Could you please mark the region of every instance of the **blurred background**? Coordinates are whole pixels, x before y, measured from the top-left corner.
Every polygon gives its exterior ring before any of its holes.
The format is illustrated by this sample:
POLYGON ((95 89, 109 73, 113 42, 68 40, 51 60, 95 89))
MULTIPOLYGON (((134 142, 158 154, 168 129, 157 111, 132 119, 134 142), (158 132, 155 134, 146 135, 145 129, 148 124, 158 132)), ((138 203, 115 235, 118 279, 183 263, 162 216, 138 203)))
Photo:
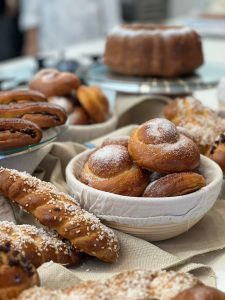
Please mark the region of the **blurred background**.
MULTIPOLYGON (((111 28, 120 23, 125 22, 165 22, 169 20, 181 20, 191 26, 198 27, 197 29, 204 31, 208 26, 199 21, 199 17, 209 18, 212 19, 212 15, 217 21, 224 22, 225 10, 225 0, 128 0, 53 0, 49 1, 41 0, 0 0, 0 61, 2 61, 23 55, 35 55, 53 50, 61 50, 67 47, 75 45, 85 41, 89 41, 97 38, 104 37, 111 28)), ((223 38, 224 32, 225 31, 217 28, 217 35, 221 34, 223 38)))

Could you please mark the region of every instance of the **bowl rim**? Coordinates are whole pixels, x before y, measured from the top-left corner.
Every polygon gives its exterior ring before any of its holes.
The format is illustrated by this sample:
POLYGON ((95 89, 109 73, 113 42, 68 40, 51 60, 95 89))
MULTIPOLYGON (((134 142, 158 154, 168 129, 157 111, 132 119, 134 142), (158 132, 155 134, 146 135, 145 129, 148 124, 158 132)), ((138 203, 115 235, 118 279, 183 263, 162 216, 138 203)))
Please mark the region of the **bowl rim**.
POLYGON ((200 160, 202 160, 211 166, 211 170, 215 170, 214 171, 215 176, 211 182, 210 182, 204 187, 192 193, 187 194, 179 196, 169 197, 134 197, 115 194, 108 192, 96 189, 85 184, 79 181, 79 179, 75 176, 74 171, 74 164, 78 161, 85 155, 91 154, 96 149, 89 149, 82 152, 74 157, 68 164, 66 168, 66 179, 67 183, 69 174, 73 176, 73 181, 77 182, 80 186, 87 190, 89 190, 92 194, 101 192, 107 196, 111 195, 113 197, 113 201, 116 201, 118 203, 123 203, 125 200, 127 204, 130 203, 132 204, 135 201, 139 201, 139 203, 145 203, 145 204, 149 203, 153 204, 158 203, 167 203, 172 202, 179 201, 179 203, 183 200, 188 201, 186 200, 195 196, 200 199, 202 195, 203 195, 209 190, 213 189, 220 181, 222 182, 223 177, 223 173, 221 169, 218 164, 209 158, 203 155, 200 155, 200 160))
POLYGON ((102 126, 106 126, 117 123, 118 121, 118 117, 115 112, 112 112, 109 117, 105 122, 99 123, 87 124, 81 125, 77 125, 69 124, 68 122, 68 124, 71 128, 80 129, 91 129, 89 130, 98 129, 102 127, 102 126))

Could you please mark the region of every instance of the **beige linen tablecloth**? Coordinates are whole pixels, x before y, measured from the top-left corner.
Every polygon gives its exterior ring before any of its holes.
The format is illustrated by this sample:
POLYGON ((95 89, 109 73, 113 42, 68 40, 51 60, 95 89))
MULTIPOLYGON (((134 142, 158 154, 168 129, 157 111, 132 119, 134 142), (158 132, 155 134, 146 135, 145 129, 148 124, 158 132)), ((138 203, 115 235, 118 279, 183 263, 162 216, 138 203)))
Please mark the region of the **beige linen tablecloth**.
MULTIPOLYGON (((43 265, 39 268, 42 284, 54 288, 63 288, 81 280, 105 278, 110 276, 115 273, 131 269, 143 268, 148 269, 173 269, 181 271, 191 271, 206 283, 211 285, 215 285, 215 275, 212 269, 207 264, 206 254, 213 251, 215 256, 220 250, 225 248, 225 237, 224 233, 225 223, 225 201, 218 201, 213 209, 193 228, 188 232, 176 238, 156 243, 150 243, 132 236, 117 231, 121 246, 121 250, 120 257, 117 263, 111 265, 100 262, 93 258, 87 258, 80 267, 69 270, 57 264, 51 262, 43 265)), ((60 191, 68 191, 65 179, 65 168, 69 161, 77 154, 84 150, 85 146, 69 142, 59 142, 46 146, 42 160, 38 159, 35 166, 35 155, 33 158, 33 163, 30 172, 34 171, 34 175, 40 178, 51 182, 57 186, 60 191)), ((1 197, 0 202, 1 212, 0 219, 15 221, 14 216, 15 214, 17 223, 36 223, 32 217, 20 210, 14 205, 12 210, 5 199, 1 197)), ((136 110, 141 107, 135 103, 131 103, 129 114, 119 106, 120 114, 128 117, 127 121, 132 115, 132 110, 136 110)), ((128 135, 135 126, 129 126, 111 134, 113 135, 128 135)), ((102 138, 91 142, 96 145, 101 142, 102 138)), ((165 104, 163 99, 161 109, 165 104)), ((22 169, 26 169, 26 166, 21 166, 22 169)), ((145 97, 140 101, 145 102, 145 97)), ((123 117, 120 122, 124 122, 123 117)), ((124 100, 129 101, 128 97, 124 100)))

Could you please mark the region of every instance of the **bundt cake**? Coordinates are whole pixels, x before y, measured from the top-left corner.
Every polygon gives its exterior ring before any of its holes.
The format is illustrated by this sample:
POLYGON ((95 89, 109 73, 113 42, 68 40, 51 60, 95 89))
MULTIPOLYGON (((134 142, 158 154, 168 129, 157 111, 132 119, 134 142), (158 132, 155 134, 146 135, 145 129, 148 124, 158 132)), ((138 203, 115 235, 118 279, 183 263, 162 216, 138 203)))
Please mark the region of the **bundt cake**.
POLYGON ((167 26, 151 24, 124 24, 113 29, 107 38, 104 59, 105 64, 113 71, 123 75, 144 76, 167 77, 174 77, 190 73, 203 64, 203 56, 201 40, 200 36, 193 30, 187 27, 177 26, 167 26))

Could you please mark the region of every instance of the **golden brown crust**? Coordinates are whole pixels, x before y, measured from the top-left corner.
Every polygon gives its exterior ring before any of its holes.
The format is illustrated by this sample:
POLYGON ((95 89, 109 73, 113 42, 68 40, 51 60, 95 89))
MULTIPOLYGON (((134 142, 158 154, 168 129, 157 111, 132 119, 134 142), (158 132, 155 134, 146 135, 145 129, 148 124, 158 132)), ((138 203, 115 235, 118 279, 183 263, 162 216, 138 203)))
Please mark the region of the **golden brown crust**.
POLYGON ((38 267, 44 263, 52 260, 54 262, 69 266, 74 266, 80 264, 80 257, 70 243, 62 240, 60 236, 53 232, 42 228, 36 228, 35 226, 27 225, 16 225, 10 222, 5 221, 0 223, 0 245, 10 245, 11 249, 18 251, 24 256, 36 267, 38 267))
POLYGON ((206 185, 206 182, 203 176, 199 174, 192 172, 179 172, 181 173, 177 173, 169 174, 150 183, 145 190, 142 196, 145 197, 166 197, 179 196, 187 194, 198 190, 206 185))
POLYGON ((61 125, 65 123, 67 118, 66 112, 60 106, 48 103, 40 102, 35 103, 23 103, 4 105, 0 105, 0 118, 17 118, 30 121, 37 125, 41 128, 47 128, 61 125))
POLYGON ((217 163, 221 168, 224 174, 225 172, 225 133, 224 135, 223 133, 219 135, 215 141, 211 146, 206 154, 206 155, 217 163))
POLYGON ((80 283, 73 287, 64 290, 54 291, 42 288, 33 288, 22 293, 18 300, 29 300, 27 299, 38 300, 41 298, 43 300, 61 300, 66 299, 70 300, 74 299, 91 300, 117 300, 121 299, 132 300, 170 300, 180 292, 189 288, 201 285, 201 283, 194 277, 190 274, 186 273, 179 273, 171 271, 168 272, 162 271, 134 270, 132 271, 127 271, 116 275, 108 279, 100 281, 88 281, 80 283))
POLYGON ((49 68, 48 69, 44 69, 38 72, 32 79, 29 84, 29 88, 35 90, 42 92, 46 97, 57 96, 61 96, 65 95, 78 88, 80 84, 80 82, 79 78, 75 75, 71 73, 65 72, 59 72, 58 70, 49 68))
POLYGON ((168 173, 186 171, 190 171, 198 167, 200 160, 200 154, 197 145, 190 139, 179 133, 174 124, 167 120, 158 118, 159 119, 153 119, 141 125, 132 133, 128 143, 128 150, 130 155, 139 166, 155 172, 164 173, 168 173))
POLYGON ((38 274, 36 270, 32 264, 20 254, 16 251, 11 251, 9 246, 2 246, 1 244, 0 249, 0 300, 8 300, 13 299, 19 296, 22 291, 30 288, 40 283, 38 274))
POLYGON ((107 145, 119 145, 123 146, 127 148, 128 146, 128 144, 129 136, 117 136, 115 137, 110 137, 104 140, 101 146, 102 147, 103 147, 107 145))
POLYGON ((203 63, 203 55, 201 43, 201 39, 197 32, 187 27, 175 26, 170 26, 154 24, 148 24, 126 24, 113 29, 111 33, 109 33, 106 43, 104 58, 105 64, 114 71, 120 74, 135 76, 173 77, 179 76, 183 74, 189 74, 203 63))
POLYGON ((42 132, 40 128, 35 124, 27 120, 17 119, 5 119, 1 118, 0 121, 0 149, 7 149, 17 147, 21 147, 26 145, 37 144, 42 138, 42 132))
POLYGON ((7 91, 4 91, 0 92, 0 104, 8 104, 14 102, 47 102, 47 99, 44 94, 41 93, 37 91, 31 90, 11 90, 7 91))
POLYGON ((102 147, 91 154, 86 162, 80 175, 80 181, 87 185, 100 190, 117 194, 121 195, 132 196, 140 196, 143 192, 149 181, 149 176, 148 172, 140 168, 132 162, 126 147, 119 145, 107 145, 102 147))
POLYGON ((86 125, 90 124, 90 120, 89 117, 85 111, 82 107, 76 106, 73 111, 69 116, 68 118, 69 122, 69 124, 74 125, 86 125))
POLYGON ((180 293, 171 300, 225 300, 225 293, 222 292, 217 289, 211 287, 203 286, 205 285, 201 285, 188 289, 187 289, 180 293))
POLYGON ((101 123, 106 121, 108 117, 109 111, 109 107, 108 100, 104 94, 102 93, 101 89, 95 86, 80 86, 77 91, 77 97, 81 105, 93 121, 97 123, 101 123))
POLYGON ((102 224, 98 218, 84 210, 80 208, 79 204, 75 200, 75 199, 66 194, 58 192, 56 188, 49 183, 44 182, 26 173, 19 172, 15 170, 0 168, 0 190, 4 196, 17 203, 27 211, 31 213, 41 224, 50 228, 58 232, 61 236, 70 241, 74 248, 81 252, 83 252, 96 257, 106 262, 113 262, 117 259, 119 251, 118 241, 113 231, 102 224))

